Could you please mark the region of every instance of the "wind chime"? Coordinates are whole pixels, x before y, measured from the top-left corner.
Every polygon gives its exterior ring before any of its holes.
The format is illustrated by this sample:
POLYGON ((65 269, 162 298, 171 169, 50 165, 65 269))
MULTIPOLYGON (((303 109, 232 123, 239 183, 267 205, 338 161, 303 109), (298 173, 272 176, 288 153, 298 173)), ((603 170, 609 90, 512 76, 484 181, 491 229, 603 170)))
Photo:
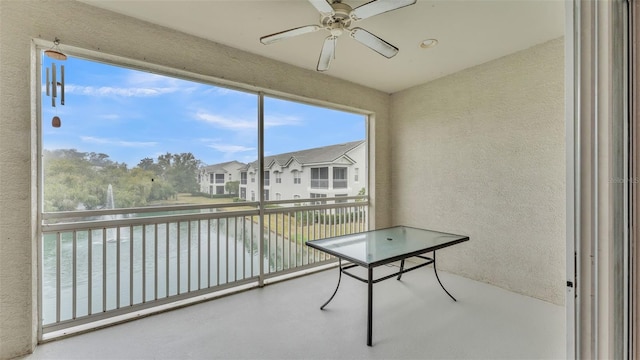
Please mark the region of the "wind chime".
MULTIPOLYGON (((64 65, 60 65, 60 78, 58 82, 56 65, 53 61, 51 64, 51 70, 48 66, 46 69, 46 96, 51 96, 52 103, 52 107, 56 108, 56 98, 60 97, 60 104, 61 106, 65 105, 65 84, 64 65), (60 91, 58 93, 58 86, 60 87, 60 91)), ((44 54, 50 58, 63 61, 67 59, 67 56, 61 52, 58 46, 60 42, 58 38, 55 38, 54 45, 51 49, 44 51, 44 54)), ((52 126, 56 128, 61 126, 61 118, 56 114, 52 119, 52 126)))

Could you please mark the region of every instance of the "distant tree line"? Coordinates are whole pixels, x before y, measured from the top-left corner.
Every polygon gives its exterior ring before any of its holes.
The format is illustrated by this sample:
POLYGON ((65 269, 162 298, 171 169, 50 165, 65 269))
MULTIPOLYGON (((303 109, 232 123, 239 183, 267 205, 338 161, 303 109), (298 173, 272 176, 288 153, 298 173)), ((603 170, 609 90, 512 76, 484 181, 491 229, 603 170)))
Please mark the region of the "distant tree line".
POLYGON ((135 168, 128 169, 127 164, 112 161, 106 153, 80 152, 74 149, 60 149, 56 150, 44 150, 43 155, 44 191, 44 211, 68 211, 82 209, 90 210, 105 208, 108 184, 112 185, 116 208, 145 206, 154 201, 170 199, 179 193, 198 193, 197 172, 201 162, 190 153, 173 154, 169 153, 160 156, 155 160, 151 158, 143 158, 135 168))

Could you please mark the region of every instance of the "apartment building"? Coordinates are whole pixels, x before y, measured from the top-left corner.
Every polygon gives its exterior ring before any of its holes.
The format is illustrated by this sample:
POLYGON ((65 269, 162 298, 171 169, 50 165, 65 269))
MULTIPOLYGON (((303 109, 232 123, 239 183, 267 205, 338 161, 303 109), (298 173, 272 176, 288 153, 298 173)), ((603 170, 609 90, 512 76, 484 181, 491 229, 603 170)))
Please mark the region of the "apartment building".
POLYGON ((200 186, 200 192, 212 195, 230 194, 233 190, 226 189, 226 183, 240 180, 240 169, 247 165, 236 160, 202 167, 198 175, 198 182, 200 186))
MULTIPOLYGON (((264 172, 264 200, 279 200, 303 198, 315 198, 349 196, 357 195, 367 185, 366 156, 366 144, 364 140, 350 142, 286 153, 265 157, 264 172)), ((258 181, 259 165, 257 160, 238 169, 240 179, 239 198, 249 201, 254 201, 258 200, 259 179, 258 181)), ((214 165, 211 169, 220 169, 220 165, 214 165)), ((223 188, 225 184, 215 184, 223 188)))

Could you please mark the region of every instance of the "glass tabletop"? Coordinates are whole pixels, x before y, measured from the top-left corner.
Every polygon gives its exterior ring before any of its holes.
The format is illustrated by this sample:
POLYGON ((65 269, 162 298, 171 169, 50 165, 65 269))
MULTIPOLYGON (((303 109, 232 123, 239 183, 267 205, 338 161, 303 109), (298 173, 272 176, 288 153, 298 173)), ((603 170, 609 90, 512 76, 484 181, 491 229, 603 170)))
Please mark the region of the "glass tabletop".
POLYGON ((373 267, 439 249, 469 240, 468 236, 447 233, 404 226, 397 226, 389 228, 374 230, 366 232, 317 240, 307 241, 307 245, 335 256, 358 264, 367 267, 373 267))

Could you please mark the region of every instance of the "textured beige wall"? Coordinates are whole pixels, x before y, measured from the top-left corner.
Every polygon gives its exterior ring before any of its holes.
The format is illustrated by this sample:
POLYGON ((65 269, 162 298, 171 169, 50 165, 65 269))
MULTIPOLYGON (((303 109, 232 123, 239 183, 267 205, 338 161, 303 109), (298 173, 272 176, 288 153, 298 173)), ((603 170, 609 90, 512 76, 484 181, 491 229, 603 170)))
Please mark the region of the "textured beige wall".
POLYGON ((564 304, 565 250, 565 152, 564 127, 564 70, 563 39, 557 39, 393 95, 391 107, 392 129, 392 222, 470 235, 470 242, 441 251, 438 259, 441 268, 517 292, 558 304, 564 304))
POLYGON ((62 39, 62 44, 128 58, 249 85, 285 94, 292 94, 352 108, 369 110, 375 113, 371 142, 377 155, 372 158, 371 168, 378 174, 370 187, 376 217, 374 222, 377 227, 389 225, 390 194, 388 121, 389 95, 314 72, 286 65, 241 51, 152 25, 72 1, 16 1, 0 0, 0 358, 6 358, 30 351, 36 342, 36 309, 37 289, 35 256, 37 248, 36 224, 33 220, 36 200, 35 164, 36 130, 32 112, 31 75, 30 67, 32 38, 40 38, 51 41, 56 37, 62 39))

